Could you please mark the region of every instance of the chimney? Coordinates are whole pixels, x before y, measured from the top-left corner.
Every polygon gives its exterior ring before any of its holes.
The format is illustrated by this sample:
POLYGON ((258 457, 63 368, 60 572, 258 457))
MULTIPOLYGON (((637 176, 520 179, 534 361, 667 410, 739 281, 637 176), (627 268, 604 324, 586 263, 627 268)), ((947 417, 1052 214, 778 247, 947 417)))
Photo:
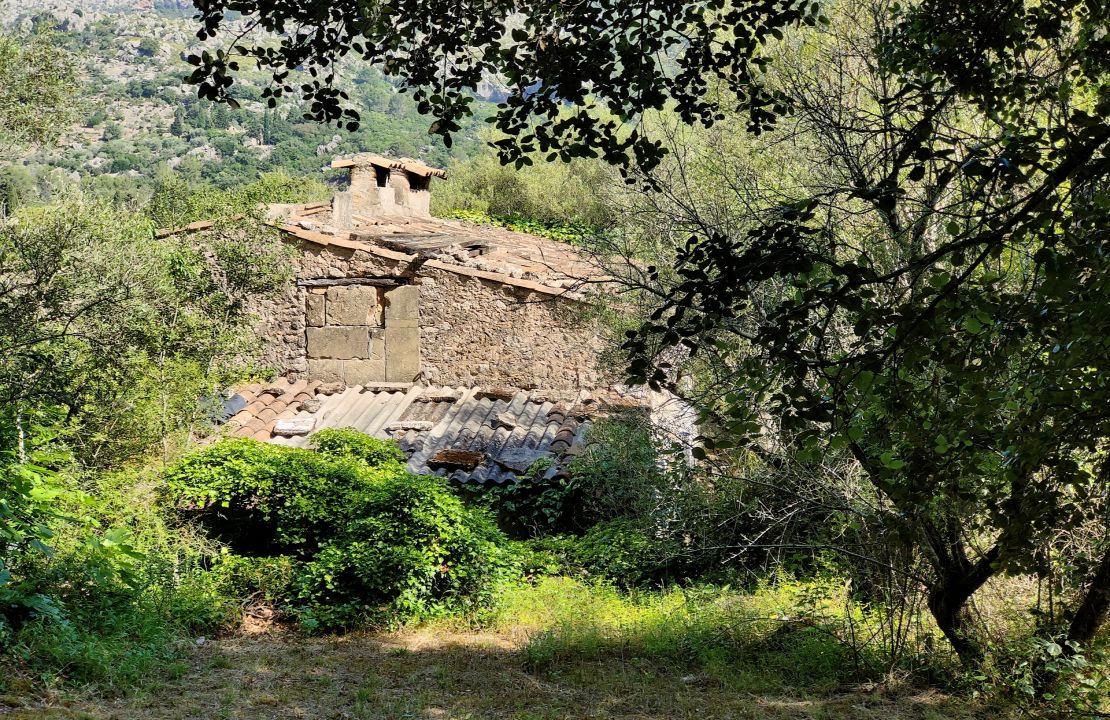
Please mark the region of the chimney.
POLYGON ((371 154, 362 154, 349 158, 333 159, 332 168, 349 168, 350 176, 349 195, 350 213, 370 217, 403 217, 430 218, 430 185, 432 177, 447 178, 446 172, 407 158, 394 160, 371 154))

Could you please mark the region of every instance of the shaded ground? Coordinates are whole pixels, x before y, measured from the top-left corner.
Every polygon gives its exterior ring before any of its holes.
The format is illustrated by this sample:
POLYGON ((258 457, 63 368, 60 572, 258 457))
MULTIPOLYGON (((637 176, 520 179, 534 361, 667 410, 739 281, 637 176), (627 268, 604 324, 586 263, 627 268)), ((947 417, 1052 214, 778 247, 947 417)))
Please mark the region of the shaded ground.
POLYGON ((828 719, 939 720, 943 718, 997 717, 996 713, 976 713, 938 693, 909 691, 888 695, 878 692, 857 691, 821 698, 786 698, 755 696, 731 689, 704 676, 681 674, 634 657, 600 662, 566 662, 541 671, 529 672, 513 638, 498 633, 459 633, 431 630, 315 639, 292 636, 239 637, 207 643, 189 650, 184 660, 136 694, 118 699, 56 696, 31 703, 0 696, 0 718, 175 719, 206 718, 437 719, 488 718, 522 720, 584 718, 661 719, 665 718, 730 719, 813 718, 828 719))

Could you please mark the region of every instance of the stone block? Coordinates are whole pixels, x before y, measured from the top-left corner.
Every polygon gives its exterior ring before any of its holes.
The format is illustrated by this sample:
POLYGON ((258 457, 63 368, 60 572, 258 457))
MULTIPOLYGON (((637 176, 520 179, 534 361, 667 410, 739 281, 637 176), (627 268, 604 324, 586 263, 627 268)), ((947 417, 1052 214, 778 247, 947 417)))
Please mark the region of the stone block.
POLYGON ((394 327, 415 328, 419 327, 420 315, 419 311, 420 303, 420 287, 413 285, 404 285, 388 290, 385 294, 385 307, 384 320, 387 328, 394 327))
POLYGON ((525 472, 538 460, 542 458, 552 458, 553 454, 549 451, 529 448, 510 448, 503 451, 495 460, 502 467, 520 474, 525 472))
MULTIPOLYGON (((345 385, 341 377, 342 372, 341 361, 329 359, 307 359, 307 374, 314 379, 324 383, 345 385)), ((321 399, 317 396, 316 400, 321 399)), ((315 412, 315 409, 309 412, 315 412)))
POLYGON ((395 382, 411 382, 419 373, 421 368, 420 349, 420 331, 418 327, 396 327, 387 325, 384 335, 385 354, 385 380, 395 382))
POLYGON ((348 386, 366 385, 384 381, 384 359, 349 359, 345 360, 329 359, 308 359, 308 372, 313 378, 328 382, 341 382, 348 386))
POLYGON ((320 327, 325 325, 325 295, 310 292, 305 295, 305 307, 306 325, 310 327, 320 327))
POLYGON ((273 434, 278 436, 289 437, 305 435, 312 431, 315 425, 315 418, 292 418, 277 421, 273 429, 273 434))
POLYGON ((351 228, 353 224, 352 217, 352 195, 350 191, 343 191, 334 193, 332 203, 332 223, 335 227, 343 229, 351 228))
POLYGON ((366 385, 385 381, 385 363, 383 357, 371 358, 363 360, 353 360, 343 361, 344 365, 342 371, 344 380, 350 385, 366 385))
POLYGON ((307 337, 307 354, 309 358, 364 359, 370 355, 368 327, 310 327, 306 329, 307 337))
POLYGON ((326 314, 327 324, 334 326, 365 326, 371 324, 371 315, 376 316, 377 294, 377 287, 365 285, 331 286, 327 292, 326 314))

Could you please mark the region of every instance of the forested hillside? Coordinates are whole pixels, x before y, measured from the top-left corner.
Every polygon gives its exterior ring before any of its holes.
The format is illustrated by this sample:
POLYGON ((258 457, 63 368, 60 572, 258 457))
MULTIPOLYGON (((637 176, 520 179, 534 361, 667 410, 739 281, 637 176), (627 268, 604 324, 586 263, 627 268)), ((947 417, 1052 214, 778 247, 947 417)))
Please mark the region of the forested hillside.
POLYGON ((69 108, 77 120, 55 144, 25 150, 17 162, 4 167, 0 179, 0 198, 10 207, 47 196, 63 178, 118 204, 144 202, 150 198, 157 175, 171 169, 187 182, 201 182, 224 188, 251 182, 261 173, 277 170, 326 182, 338 178, 329 168, 332 157, 370 150, 392 156, 420 157, 442 167, 476 153, 481 117, 476 117, 451 150, 427 133, 428 122, 417 113, 414 101, 369 65, 351 62, 342 69, 345 85, 364 110, 364 124, 357 133, 340 132, 304 120, 305 107, 293 99, 269 110, 260 100, 267 78, 259 73, 244 84, 238 109, 198 99, 184 80, 192 68, 183 59, 212 45, 198 42, 190 11, 162 6, 140 9, 132 5, 44 3, 39 8, 32 4, 5 7, 5 22, 24 31, 53 30, 57 46, 74 56, 76 66, 69 108))
POLYGON ((1110 709, 1110 9, 1100 2, 878 0, 753 4, 739 0, 435 3, 230 0, 30 3, 0 5, 0 716, 28 718, 699 718, 1103 718, 1110 709))

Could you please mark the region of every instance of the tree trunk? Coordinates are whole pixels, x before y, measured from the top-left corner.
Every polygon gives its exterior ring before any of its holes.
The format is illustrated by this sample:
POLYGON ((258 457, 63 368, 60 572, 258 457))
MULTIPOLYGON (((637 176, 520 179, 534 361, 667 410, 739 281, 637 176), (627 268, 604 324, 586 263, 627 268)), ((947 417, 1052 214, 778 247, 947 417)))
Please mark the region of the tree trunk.
POLYGON ((1092 576, 1090 583, 1078 607, 1068 630, 1068 639, 1087 647, 1105 622, 1110 611, 1110 548, 1104 554, 1092 576))
POLYGON ((969 632, 971 623, 966 607, 967 602, 983 582, 972 585, 961 578, 948 582, 942 582, 930 589, 927 601, 928 607, 938 626, 957 654, 962 664, 968 667, 974 667, 980 663, 983 658, 983 649, 969 632))
POLYGON ((972 622, 967 609, 968 600, 995 574, 994 564, 998 558, 1000 550, 997 544, 974 562, 969 558, 964 546, 959 540, 960 534, 953 525, 939 531, 932 523, 924 522, 922 526, 927 544, 933 551, 932 561, 938 577, 934 585, 929 589, 927 604, 938 626, 965 666, 971 668, 978 666, 984 657, 984 650, 971 631, 972 622))

